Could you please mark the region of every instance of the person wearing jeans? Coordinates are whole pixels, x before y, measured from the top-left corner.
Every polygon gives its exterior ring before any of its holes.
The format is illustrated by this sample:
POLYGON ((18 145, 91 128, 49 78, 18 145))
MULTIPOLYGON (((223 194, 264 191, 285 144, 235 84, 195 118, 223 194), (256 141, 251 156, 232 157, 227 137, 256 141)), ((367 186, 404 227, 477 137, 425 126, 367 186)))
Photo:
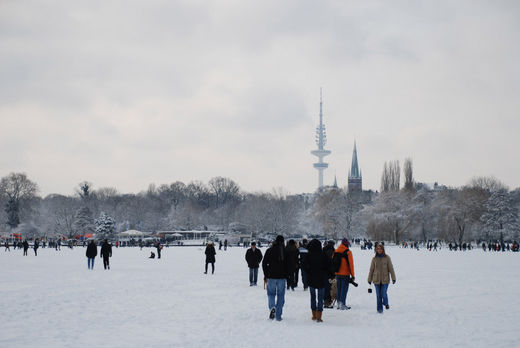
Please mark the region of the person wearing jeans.
POLYGON ((259 265, 263 257, 261 251, 256 248, 256 243, 252 241, 251 246, 246 252, 245 258, 249 268, 249 278, 250 286, 257 286, 258 271, 259 265))
POLYGON ((383 305, 387 310, 389 307, 387 291, 390 280, 390 276, 394 285, 396 281, 396 277, 391 259, 385 252, 384 246, 381 244, 377 244, 375 251, 376 253, 372 260, 368 276, 368 282, 370 285, 373 281, 376 291, 377 303, 377 310, 379 313, 383 313, 383 305))
POLYGON ((268 306, 271 310, 270 316, 271 320, 273 307, 275 309, 274 313, 277 321, 282 321, 282 316, 283 308, 285 301, 285 293, 286 279, 282 279, 268 278, 267 287, 268 302, 268 306))
POLYGON ((94 265, 95 257, 96 257, 98 253, 97 251, 97 247, 94 240, 91 240, 88 245, 86 251, 86 256, 88 259, 88 269, 94 269, 94 265))
POLYGON ((262 263, 262 265, 264 276, 264 282, 267 282, 267 290, 269 313, 269 317, 271 320, 276 318, 277 322, 282 320, 282 313, 285 300, 285 289, 288 272, 288 264, 287 257, 284 246, 284 236, 278 235, 270 248, 266 250, 262 263))
POLYGON ((340 265, 339 270, 335 273, 337 282, 337 297, 338 307, 336 308, 343 310, 350 309, 350 307, 346 305, 346 301, 350 279, 355 280, 354 269, 354 265, 352 253, 349 248, 350 243, 345 237, 341 243, 335 251, 334 254, 341 256, 341 261, 340 265))

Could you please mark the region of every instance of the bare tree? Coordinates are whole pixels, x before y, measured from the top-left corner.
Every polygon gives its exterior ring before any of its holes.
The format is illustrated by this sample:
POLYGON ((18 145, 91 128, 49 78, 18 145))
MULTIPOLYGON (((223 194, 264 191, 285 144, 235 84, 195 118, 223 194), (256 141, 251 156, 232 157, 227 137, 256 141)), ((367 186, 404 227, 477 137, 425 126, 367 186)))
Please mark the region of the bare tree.
POLYGON ((410 158, 406 158, 403 166, 403 170, 405 181, 404 186, 404 190, 409 191, 413 191, 414 187, 413 170, 413 166, 412 161, 410 158))

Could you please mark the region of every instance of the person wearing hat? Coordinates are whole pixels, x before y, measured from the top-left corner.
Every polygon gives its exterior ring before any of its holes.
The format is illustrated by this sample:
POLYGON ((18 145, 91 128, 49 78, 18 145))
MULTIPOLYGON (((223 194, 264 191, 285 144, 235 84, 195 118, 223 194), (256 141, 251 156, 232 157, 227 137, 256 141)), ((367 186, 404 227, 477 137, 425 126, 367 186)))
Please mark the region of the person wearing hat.
POLYGON ((368 276, 368 282, 370 285, 373 281, 376 291, 377 303, 377 310, 379 313, 383 313, 383 305, 387 309, 389 309, 387 291, 390 280, 389 274, 391 275, 392 283, 395 284, 396 278, 392 262, 389 256, 385 252, 384 245, 378 243, 375 249, 376 253, 372 260, 368 276))
POLYGON ((249 268, 249 278, 250 286, 256 286, 257 284, 258 271, 259 265, 263 257, 261 251, 256 248, 256 243, 252 242, 250 248, 246 251, 245 258, 249 268))
POLYGON ((272 321, 275 317, 277 321, 282 321, 282 313, 285 300, 285 289, 288 272, 287 258, 284 245, 284 236, 278 235, 270 248, 266 250, 262 264, 264 279, 267 283, 268 308, 270 309, 269 317, 272 321))
POLYGON ((339 269, 335 272, 337 285, 337 301, 338 305, 337 308, 343 310, 350 309, 350 306, 346 306, 346 301, 350 279, 355 280, 354 265, 352 253, 349 248, 350 244, 348 240, 344 238, 341 243, 335 251, 333 255, 337 255, 341 256, 341 263, 339 269))

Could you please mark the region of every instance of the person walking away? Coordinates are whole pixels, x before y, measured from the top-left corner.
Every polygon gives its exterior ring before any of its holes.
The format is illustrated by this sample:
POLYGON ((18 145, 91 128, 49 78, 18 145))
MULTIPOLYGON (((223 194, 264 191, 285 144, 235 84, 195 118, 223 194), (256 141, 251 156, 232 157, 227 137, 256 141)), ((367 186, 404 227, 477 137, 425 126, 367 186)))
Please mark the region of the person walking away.
POLYGON ((5 250, 3 251, 9 251, 10 252, 9 242, 7 240, 5 243, 5 250))
POLYGON ((224 249, 226 252, 227 248, 228 242, 226 238, 224 241, 224 249))
MULTIPOLYGON (((328 280, 325 285, 324 302, 324 307, 327 308, 333 308, 331 293, 331 281, 328 280)), ((332 257, 334 253, 335 249, 334 247, 335 243, 333 240, 329 240, 326 245, 326 246, 323 247, 323 251, 329 260, 332 260, 332 257)), ((335 273, 333 269, 332 268, 332 264, 329 264, 329 274, 328 279, 332 279, 331 280, 335 278, 335 273)))
POLYGON ((261 252, 256 246, 256 242, 252 242, 250 248, 246 251, 245 258, 247 262, 249 269, 249 278, 250 286, 256 286, 257 284, 258 273, 259 265, 263 257, 261 252))
POLYGON ((391 275, 392 283, 395 284, 396 278, 392 262, 390 257, 385 252, 384 245, 378 244, 375 249, 375 255, 372 259, 368 276, 368 282, 370 285, 373 281, 376 291, 377 305, 377 310, 379 313, 383 313, 383 305, 388 311, 389 307, 387 291, 390 280, 389 274, 391 275))
POLYGON ((298 263, 299 256, 299 252, 295 241, 292 238, 288 243, 286 247, 287 264, 288 270, 287 285, 287 289, 291 288, 294 292, 295 287, 297 287, 298 263))
POLYGON ((299 250, 299 263, 301 271, 301 277, 303 285, 303 290, 306 291, 308 287, 307 274, 303 266, 308 253, 307 247, 308 249, 308 241, 307 239, 303 239, 301 245, 298 250, 299 250))
POLYGON ((103 258, 103 263, 105 271, 106 269, 110 270, 109 259, 112 255, 112 248, 111 244, 109 244, 107 239, 104 239, 104 240, 101 247, 100 253, 100 257, 103 258))
POLYGON ((92 240, 88 243, 86 251, 86 256, 88 260, 88 269, 94 269, 94 262, 98 252, 97 253, 97 248, 96 244, 94 240, 92 240))
POLYGON ((350 309, 350 306, 346 306, 346 301, 350 279, 355 280, 354 269, 354 265, 352 253, 349 248, 349 242, 345 237, 341 243, 335 251, 333 257, 340 257, 341 261, 339 265, 339 269, 335 272, 337 285, 337 297, 338 307, 336 308, 343 310, 350 309))
POLYGON ((304 261, 303 267, 306 271, 308 284, 310 289, 310 296, 312 316, 312 320, 316 320, 318 322, 322 322, 322 316, 324 300, 325 286, 328 281, 330 275, 331 261, 323 251, 320 240, 314 239, 308 244, 308 253, 304 261))
POLYGON ((27 252, 29 248, 29 244, 26 239, 25 241, 24 239, 23 246, 23 250, 24 248, 23 255, 26 256, 27 256, 27 252))
POLYGON ((216 252, 214 246, 213 242, 208 242, 206 246, 205 253, 206 257, 205 264, 205 270, 204 274, 207 274, 208 268, 208 264, 210 263, 212 267, 212 274, 214 274, 215 267, 214 265, 216 260, 215 259, 216 252))
POLYGON ((35 239, 33 247, 35 255, 36 257, 37 255, 37 250, 39 247, 39 243, 38 239, 35 239))
POLYGON ((278 235, 270 248, 266 250, 262 264, 264 276, 264 280, 267 284, 268 307, 270 311, 269 317, 272 321, 275 317, 277 321, 282 321, 282 316, 283 308, 285 301, 285 289, 288 272, 287 260, 283 236, 278 235))

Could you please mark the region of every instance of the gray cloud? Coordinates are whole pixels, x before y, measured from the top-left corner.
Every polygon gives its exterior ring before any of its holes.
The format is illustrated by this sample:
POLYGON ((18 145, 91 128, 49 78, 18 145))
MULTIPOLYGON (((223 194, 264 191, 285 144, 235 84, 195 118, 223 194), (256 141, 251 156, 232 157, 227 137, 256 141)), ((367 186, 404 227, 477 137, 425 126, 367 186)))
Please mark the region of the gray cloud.
POLYGON ((518 93, 520 89, 519 6, 517 2, 452 1, 397 1, 389 2, 323 1, 249 2, 231 1, 124 1, 54 2, 22 1, 0 3, 0 176, 13 171, 26 171, 41 187, 43 193, 71 193, 76 183, 87 178, 97 186, 114 186, 123 191, 140 191, 152 182, 207 180, 216 175, 230 176, 248 190, 267 190, 281 185, 293 192, 313 191, 317 181, 310 150, 314 148, 314 129, 318 121, 319 87, 324 86, 324 113, 332 152, 325 180, 331 182, 335 171, 341 184, 345 184, 355 137, 366 188, 378 189, 383 161, 413 157, 418 180, 461 186, 475 175, 495 175, 512 187, 517 187, 520 168, 512 158, 520 143, 516 133, 520 126, 518 93))

